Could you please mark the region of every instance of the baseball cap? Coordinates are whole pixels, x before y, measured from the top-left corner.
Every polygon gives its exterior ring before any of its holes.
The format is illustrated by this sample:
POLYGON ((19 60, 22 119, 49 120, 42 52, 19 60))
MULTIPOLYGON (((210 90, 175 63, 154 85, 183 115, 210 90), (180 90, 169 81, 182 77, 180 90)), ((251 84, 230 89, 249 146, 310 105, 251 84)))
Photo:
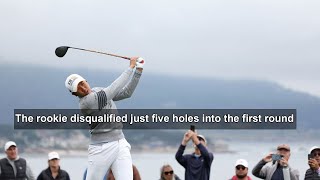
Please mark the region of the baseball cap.
POLYGON ((235 167, 239 165, 241 165, 247 168, 248 168, 248 162, 244 159, 238 159, 235 164, 235 167))
POLYGON ((11 146, 15 146, 16 147, 17 146, 15 142, 11 141, 9 141, 5 144, 4 149, 6 152, 11 146))
POLYGON ((314 146, 311 148, 310 149, 309 153, 311 154, 313 150, 317 150, 316 149, 320 150, 320 147, 316 146, 314 146))
POLYGON ((77 74, 70 74, 72 75, 68 76, 65 82, 65 85, 67 89, 71 92, 77 92, 77 87, 79 83, 80 82, 86 80, 83 77, 77 74))
POLYGON ((286 144, 282 144, 278 146, 277 149, 278 150, 282 149, 286 149, 286 150, 290 151, 290 146, 286 144))
POLYGON ((56 159, 60 159, 59 154, 56 152, 51 152, 49 153, 48 154, 48 160, 56 159))
POLYGON ((205 143, 207 143, 206 138, 202 135, 197 135, 198 139, 199 139, 199 138, 204 140, 205 143))

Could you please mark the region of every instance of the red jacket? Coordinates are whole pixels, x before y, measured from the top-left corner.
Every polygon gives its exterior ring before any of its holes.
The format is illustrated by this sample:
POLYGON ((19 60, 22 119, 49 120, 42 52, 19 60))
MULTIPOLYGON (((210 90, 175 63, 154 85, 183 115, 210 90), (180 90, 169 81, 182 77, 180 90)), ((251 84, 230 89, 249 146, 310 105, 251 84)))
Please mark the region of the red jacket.
MULTIPOLYGON (((231 180, 238 180, 237 176, 233 176, 231 180)), ((247 175, 248 179, 249 180, 253 180, 248 176, 247 175)))

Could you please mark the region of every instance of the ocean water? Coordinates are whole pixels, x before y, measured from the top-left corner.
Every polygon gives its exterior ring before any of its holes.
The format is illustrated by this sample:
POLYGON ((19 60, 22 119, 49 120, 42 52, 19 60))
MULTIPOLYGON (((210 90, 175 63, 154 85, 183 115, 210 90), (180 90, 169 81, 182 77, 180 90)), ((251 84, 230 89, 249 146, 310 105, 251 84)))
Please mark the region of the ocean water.
MULTIPOLYGON (((218 180, 225 180, 231 178, 234 174, 234 164, 237 159, 244 158, 249 162, 249 175, 254 179, 259 179, 253 177, 251 173, 253 166, 267 154, 273 151, 279 143, 255 143, 243 142, 241 143, 238 142, 229 144, 231 150, 235 151, 235 153, 214 153, 214 160, 211 169, 211 179, 218 180)), ((141 153, 132 153, 133 162, 137 167, 143 180, 157 180, 160 176, 160 167, 164 164, 170 164, 173 168, 175 172, 180 178, 184 179, 184 168, 178 164, 175 158, 175 152, 167 153, 159 153, 141 152, 141 153)), ((310 147, 314 146, 316 142, 296 142, 290 143, 291 149, 291 157, 289 161, 289 165, 300 171, 300 180, 304 179, 304 172, 308 169, 307 160, 307 155, 310 147)), ((81 180, 87 163, 87 158, 85 155, 77 156, 73 156, 61 155, 61 168, 67 171, 70 175, 72 180, 81 180)), ((43 169, 47 168, 47 158, 46 154, 20 154, 21 157, 26 158, 35 174, 38 175, 43 169)), ((186 152, 191 152, 190 149, 186 152)))

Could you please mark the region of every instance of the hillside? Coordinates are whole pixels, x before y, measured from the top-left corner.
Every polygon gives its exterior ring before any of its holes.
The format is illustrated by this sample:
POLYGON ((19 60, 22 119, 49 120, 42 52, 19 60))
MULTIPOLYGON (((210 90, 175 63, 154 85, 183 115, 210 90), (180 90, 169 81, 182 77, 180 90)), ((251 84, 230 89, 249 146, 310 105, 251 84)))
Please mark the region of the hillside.
MULTIPOLYGON (((227 109, 231 108, 238 109, 253 108, 251 109, 264 108, 288 108, 297 109, 299 129, 319 128, 319 123, 317 123, 317 113, 320 108, 320 99, 307 94, 286 89, 276 84, 271 82, 251 80, 227 80, 211 78, 177 77, 158 75, 145 71, 139 85, 131 98, 117 103, 117 106, 123 108, 144 108, 151 109, 163 108, 214 109, 227 109)), ((91 71, 84 69, 58 69, 38 66, 30 66, 2 65, 0 68, 1 92, 0 96, 1 100, 0 106, 1 112, 0 123, 11 123, 13 118, 13 109, 65 109, 77 109, 78 105, 77 98, 70 95, 64 86, 65 78, 72 73, 78 73, 83 75, 92 86, 99 86, 108 85, 122 72, 113 72, 91 71)))

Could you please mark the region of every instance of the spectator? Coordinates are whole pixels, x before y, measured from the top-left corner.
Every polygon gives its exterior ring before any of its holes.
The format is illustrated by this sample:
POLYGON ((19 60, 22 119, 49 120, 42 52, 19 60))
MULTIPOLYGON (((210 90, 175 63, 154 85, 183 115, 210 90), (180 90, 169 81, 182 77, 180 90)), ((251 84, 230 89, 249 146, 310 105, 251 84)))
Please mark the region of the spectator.
POLYGON ((18 149, 16 143, 12 141, 8 141, 5 145, 4 148, 5 154, 6 152, 7 157, 0 160, 0 179, 3 180, 35 180, 35 178, 31 169, 25 159, 19 157, 18 154, 18 149))
POLYGON ((180 180, 180 179, 176 174, 175 175, 173 170, 172 168, 169 164, 165 164, 167 165, 163 165, 160 169, 160 180, 180 180))
POLYGON ((289 145, 285 144, 282 144, 277 147, 277 155, 278 153, 281 157, 282 156, 280 160, 273 160, 272 158, 272 154, 274 153, 270 153, 266 156, 253 168, 252 173, 255 176, 262 179, 269 180, 299 180, 299 174, 298 170, 293 169, 289 164, 290 153, 290 149, 289 145))
POLYGON ((207 143, 205 137, 201 135, 197 135, 197 133, 193 131, 189 130, 185 133, 185 134, 181 144, 176 154, 176 159, 185 169, 185 180, 209 180, 210 176, 210 170, 213 159, 214 158, 212 153, 208 151, 206 147, 207 143), (187 144, 190 139, 192 139, 195 149, 194 153, 190 154, 183 155, 185 149, 187 144))
POLYGON ((49 167, 41 172, 38 177, 37 180, 70 180, 69 174, 65 171, 61 169, 60 168, 60 158, 58 153, 56 152, 50 152, 48 155, 48 165, 49 167))
POLYGON ((235 171, 236 175, 235 175, 229 180, 251 180, 251 178, 247 175, 248 173, 248 162, 244 159, 240 159, 236 161, 235 166, 235 171))
POLYGON ((310 149, 310 154, 311 156, 308 161, 308 165, 311 167, 306 171, 305 176, 305 180, 320 180, 320 166, 319 168, 320 162, 320 147, 315 146, 310 149))

